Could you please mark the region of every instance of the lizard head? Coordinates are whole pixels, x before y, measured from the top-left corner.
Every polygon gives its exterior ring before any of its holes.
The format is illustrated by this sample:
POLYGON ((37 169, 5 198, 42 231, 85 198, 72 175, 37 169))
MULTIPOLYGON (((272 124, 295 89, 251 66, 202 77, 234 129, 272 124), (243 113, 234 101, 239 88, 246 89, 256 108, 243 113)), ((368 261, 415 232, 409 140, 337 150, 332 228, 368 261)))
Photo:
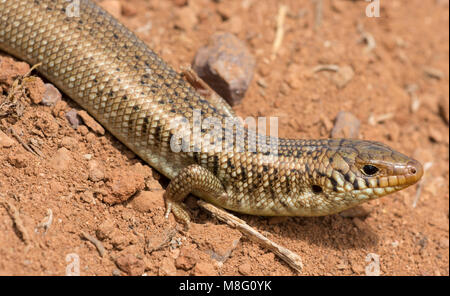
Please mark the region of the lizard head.
POLYGON ((315 168, 316 172, 310 180, 311 185, 310 194, 316 195, 318 199, 325 206, 327 213, 332 209, 335 213, 369 200, 378 198, 403 189, 414 184, 420 180, 423 174, 422 165, 417 161, 381 143, 369 141, 339 139, 337 140, 328 140, 326 155, 322 159, 321 165, 315 168))

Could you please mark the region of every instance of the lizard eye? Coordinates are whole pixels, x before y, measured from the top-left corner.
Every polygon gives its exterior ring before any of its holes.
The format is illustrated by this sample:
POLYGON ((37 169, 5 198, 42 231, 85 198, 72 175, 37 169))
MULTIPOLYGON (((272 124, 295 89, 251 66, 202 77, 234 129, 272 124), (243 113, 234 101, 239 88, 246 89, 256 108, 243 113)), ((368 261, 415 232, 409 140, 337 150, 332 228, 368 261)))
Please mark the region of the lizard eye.
POLYGON ((378 168, 372 165, 364 165, 364 168, 363 166, 362 170, 365 175, 372 176, 376 174, 379 170, 378 168))

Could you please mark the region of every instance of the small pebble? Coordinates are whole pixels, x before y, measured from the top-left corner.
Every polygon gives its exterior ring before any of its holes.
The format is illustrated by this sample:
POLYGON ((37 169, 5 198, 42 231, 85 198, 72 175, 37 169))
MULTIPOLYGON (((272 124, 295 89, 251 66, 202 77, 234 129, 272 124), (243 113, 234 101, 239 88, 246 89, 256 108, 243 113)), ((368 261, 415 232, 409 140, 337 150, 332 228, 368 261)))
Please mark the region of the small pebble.
POLYGON ((82 125, 80 126, 79 126, 77 130, 78 130, 78 131, 81 135, 86 136, 89 132, 88 128, 86 126, 82 125))
POLYGON ((239 273, 245 276, 253 275, 252 274, 252 269, 250 264, 246 263, 242 264, 241 264, 238 269, 239 273))
POLYGON ((57 102, 61 100, 62 96, 58 89, 51 84, 49 83, 47 83, 44 85, 45 89, 42 100, 42 104, 46 105, 47 106, 54 106, 57 102))
POLYGON ((68 149, 73 151, 77 149, 78 147, 78 141, 75 139, 71 137, 64 137, 61 141, 60 146, 68 149))
POLYGON ((117 169, 112 171, 110 176, 108 176, 109 183, 107 183, 110 193, 102 199, 103 201, 111 205, 123 202, 127 200, 139 191, 143 190, 145 187, 145 181, 143 173, 135 169, 131 169, 125 172, 121 169, 117 169))
POLYGON ((360 125, 360 121, 356 116, 349 112, 341 111, 336 117, 335 123, 333 128, 331 132, 331 138, 351 138, 355 139, 358 138, 360 125))
POLYGON ((86 140, 90 143, 95 143, 95 142, 97 138, 97 136, 93 133, 89 132, 86 136, 86 140))
POLYGON ((77 130, 80 124, 80 118, 78 115, 78 114, 77 110, 73 109, 69 110, 71 111, 66 112, 65 116, 66 118, 69 122, 72 127, 73 128, 77 130))
POLYGON ((60 171, 68 169, 72 159, 70 151, 67 148, 63 147, 59 148, 53 157, 50 161, 50 166, 54 168, 55 170, 59 170, 60 171))
POLYGON ((27 165, 27 157, 22 154, 14 154, 9 156, 8 155, 7 161, 13 166, 17 168, 25 168, 27 165))
POLYGON ((105 178, 105 174, 104 171, 98 161, 94 160, 90 160, 88 164, 89 178, 90 180, 94 182, 98 182, 104 179, 105 178))
POLYGON ((351 263, 351 268, 354 273, 359 274, 364 274, 364 270, 365 272, 364 266, 358 263, 354 262, 351 263))
POLYGON ((121 2, 122 7, 121 8, 122 15, 127 17, 131 17, 137 15, 139 7, 132 3, 126 2, 121 2))
POLYGON ((65 101, 61 100, 58 100, 53 107, 52 112, 52 114, 56 117, 64 118, 66 114, 65 110, 66 110, 68 105, 67 104, 65 101))
POLYGON ((343 88, 352 80, 354 76, 354 72, 352 68, 349 66, 342 66, 344 67, 339 67, 339 70, 332 76, 332 80, 336 85, 339 88, 343 88))
POLYGON ((80 196, 81 200, 84 202, 89 204, 94 202, 94 196, 92 192, 90 191, 87 191, 83 192, 80 196))
POLYGON ((197 24, 198 20, 197 16, 195 12, 191 7, 187 6, 182 7, 175 10, 174 21, 175 28, 185 31, 189 31, 193 29, 197 24))
POLYGON ((232 34, 228 33, 216 33, 210 39, 208 45, 199 49, 194 59, 193 66, 194 71, 214 90, 232 106, 238 104, 242 99, 249 86, 254 74, 255 60, 243 42, 232 34))
POLYGON ((290 88, 295 90, 300 89, 303 83, 300 73, 302 73, 302 70, 300 66, 296 64, 293 64, 289 66, 286 76, 285 80, 288 85, 290 88))

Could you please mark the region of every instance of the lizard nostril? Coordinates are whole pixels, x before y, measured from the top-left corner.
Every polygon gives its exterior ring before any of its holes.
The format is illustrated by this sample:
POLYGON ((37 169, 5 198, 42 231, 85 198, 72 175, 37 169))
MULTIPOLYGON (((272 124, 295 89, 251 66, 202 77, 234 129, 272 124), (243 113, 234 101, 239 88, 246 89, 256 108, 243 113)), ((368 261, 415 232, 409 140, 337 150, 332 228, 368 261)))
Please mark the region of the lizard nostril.
POLYGON ((423 173, 423 168, 421 164, 419 162, 415 161, 410 161, 412 162, 409 162, 407 167, 408 169, 408 173, 417 181, 422 177, 423 173))

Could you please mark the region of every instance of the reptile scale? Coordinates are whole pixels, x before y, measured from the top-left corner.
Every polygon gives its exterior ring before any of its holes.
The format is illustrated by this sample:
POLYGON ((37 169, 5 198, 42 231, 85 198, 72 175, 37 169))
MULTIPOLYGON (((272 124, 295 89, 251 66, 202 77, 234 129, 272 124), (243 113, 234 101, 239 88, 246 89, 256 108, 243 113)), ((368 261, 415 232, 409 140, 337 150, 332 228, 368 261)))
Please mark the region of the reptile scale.
MULTIPOLYGON (((224 120, 231 114, 229 105, 202 97, 178 74, 131 32, 105 11, 89 0, 74 1, 60 0, 0 0, 0 49, 33 65, 40 63, 38 71, 86 110, 117 138, 149 164, 171 180, 164 195, 167 209, 166 216, 172 211, 178 219, 187 224, 190 220, 189 215, 182 203, 187 194, 192 193, 217 206, 241 213, 269 216, 316 216, 332 214, 365 202, 405 188, 417 182, 424 173, 420 163, 378 142, 344 139, 300 140, 278 138, 277 153, 268 153, 258 146, 254 152, 249 149, 252 132, 244 129, 244 150, 239 150, 236 144, 216 150, 206 149, 205 130, 201 130, 201 138, 188 142, 190 150, 175 152, 171 148, 171 138, 176 133, 170 123, 181 116, 193 124, 194 110, 198 110, 203 118, 216 117, 224 120), (79 5, 76 16, 68 14, 74 3, 79 5)), ((235 136, 240 128, 225 128, 221 131, 235 136)), ((258 139, 267 144, 274 138, 259 135, 258 139)))

